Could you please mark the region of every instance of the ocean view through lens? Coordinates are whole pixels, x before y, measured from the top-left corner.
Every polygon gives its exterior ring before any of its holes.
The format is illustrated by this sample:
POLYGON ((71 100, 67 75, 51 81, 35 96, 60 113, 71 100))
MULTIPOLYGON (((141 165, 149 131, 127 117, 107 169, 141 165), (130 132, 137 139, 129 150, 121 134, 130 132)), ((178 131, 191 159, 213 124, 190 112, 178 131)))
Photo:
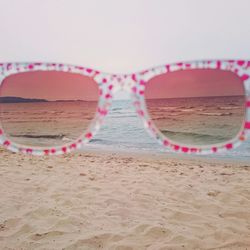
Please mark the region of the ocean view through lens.
POLYGON ((90 77, 75 73, 58 71, 34 71, 15 74, 5 78, 0 88, 0 98, 1 124, 8 138, 12 141, 25 146, 53 147, 67 144, 74 141, 86 131, 95 115, 97 109, 99 93, 99 88, 96 82, 90 77))
POLYGON ((0 103, 1 119, 2 126, 9 139, 21 145, 50 147, 51 146, 58 146, 69 143, 77 139, 81 135, 83 134, 93 118, 96 111, 96 102, 86 101, 59 101, 51 102, 39 101, 41 102, 19 103, 0 103))
POLYGON ((245 104, 246 100, 244 86, 242 81, 235 73, 226 70, 208 69, 188 69, 186 70, 174 71, 154 77, 146 83, 146 88, 145 92, 147 109, 150 116, 157 128, 168 138, 179 144, 194 146, 208 146, 228 142, 236 137, 242 129, 245 118, 245 104))
POLYGON ((184 98, 157 99, 151 100, 147 100, 150 115, 156 125, 165 136, 174 141, 184 143, 188 145, 208 145, 225 142, 230 140, 237 136, 241 129, 242 128, 245 114, 245 107, 244 109, 245 100, 244 96, 224 96, 222 97, 206 97, 184 98))

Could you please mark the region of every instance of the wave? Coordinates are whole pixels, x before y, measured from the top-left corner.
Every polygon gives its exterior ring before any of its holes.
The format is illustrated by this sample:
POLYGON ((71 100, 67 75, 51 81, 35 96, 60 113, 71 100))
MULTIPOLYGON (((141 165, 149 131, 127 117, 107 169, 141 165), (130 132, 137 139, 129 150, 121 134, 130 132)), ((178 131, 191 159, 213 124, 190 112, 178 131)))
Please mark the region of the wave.
POLYGON ((112 107, 111 112, 113 111, 117 111, 124 110, 122 107, 120 108, 113 108, 112 107))
POLYGON ((217 112, 210 112, 212 113, 208 112, 201 112, 203 113, 198 113, 199 115, 210 116, 230 116, 234 114, 230 112, 225 113, 217 112))
POLYGON ((168 116, 154 117, 153 118, 154 121, 163 120, 175 121, 177 120, 173 117, 181 116, 178 114, 169 114, 168 116))
POLYGON ((118 119, 123 118, 134 118, 137 116, 135 115, 130 115, 116 114, 109 114, 109 118, 120 118, 118 119))
POLYGON ((176 140, 181 139, 178 141, 183 141, 184 143, 186 139, 190 139, 195 142, 203 142, 208 143, 208 142, 212 143, 216 143, 229 140, 228 139, 228 137, 223 136, 206 134, 202 134, 190 132, 181 132, 165 130, 160 131, 165 135, 169 137, 171 139, 176 140))
POLYGON ((106 139, 91 139, 90 142, 95 144, 102 145, 108 145, 112 146, 112 145, 116 147, 119 145, 117 144, 122 145, 124 144, 120 141, 119 142, 106 139))
POLYGON ((26 138, 35 139, 61 139, 65 138, 65 135, 64 134, 54 135, 38 135, 22 134, 12 134, 9 136, 14 137, 26 138))
POLYGON ((239 106, 234 106, 232 107, 218 107, 219 110, 229 110, 242 108, 239 106))
MULTIPOLYGON (((93 143, 103 145, 113 145, 117 143, 111 140, 101 139, 91 139, 90 142, 93 143)), ((121 143, 120 141, 119 143, 121 143)), ((115 146, 117 146, 116 144, 115 146)))

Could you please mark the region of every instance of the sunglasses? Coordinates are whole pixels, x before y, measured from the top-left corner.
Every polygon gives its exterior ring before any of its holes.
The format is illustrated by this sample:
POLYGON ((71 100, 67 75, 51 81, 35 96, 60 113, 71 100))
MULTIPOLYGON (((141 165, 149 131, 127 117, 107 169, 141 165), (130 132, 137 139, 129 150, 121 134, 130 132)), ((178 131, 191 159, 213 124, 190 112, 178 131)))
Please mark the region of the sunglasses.
POLYGON ((245 141, 250 133, 250 61, 236 60, 211 60, 207 61, 196 61, 172 64, 153 68, 138 73, 119 75, 102 73, 89 68, 62 64, 44 63, 8 63, 0 64, 0 144, 12 151, 35 155, 56 155, 70 152, 79 148, 90 141, 100 128, 112 104, 117 101, 112 97, 118 91, 123 90, 129 93, 136 112, 143 122, 145 127, 162 146, 171 151, 176 152, 195 154, 204 154, 215 153, 233 149, 245 141))

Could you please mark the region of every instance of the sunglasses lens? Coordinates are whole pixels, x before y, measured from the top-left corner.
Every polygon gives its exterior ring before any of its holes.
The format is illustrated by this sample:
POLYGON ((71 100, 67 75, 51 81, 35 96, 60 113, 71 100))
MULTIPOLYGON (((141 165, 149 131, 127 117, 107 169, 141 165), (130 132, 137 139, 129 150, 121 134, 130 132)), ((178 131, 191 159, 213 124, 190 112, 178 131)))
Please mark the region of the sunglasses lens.
POLYGON ((214 69, 192 69, 188 70, 176 71, 157 76, 148 81, 146 85, 145 95, 148 112, 156 127, 169 139, 177 143, 189 145, 209 145, 226 142, 234 138, 239 133, 242 128, 245 116, 245 96, 244 85, 241 79, 233 72, 214 69))
POLYGON ((15 74, 4 79, 0 88, 0 102, 1 124, 6 135, 10 140, 16 143, 27 146, 37 146, 41 147, 58 146, 69 143, 77 139, 88 127, 95 114, 97 108, 99 91, 97 83, 91 78, 83 75, 65 72, 53 71, 34 71, 15 74))

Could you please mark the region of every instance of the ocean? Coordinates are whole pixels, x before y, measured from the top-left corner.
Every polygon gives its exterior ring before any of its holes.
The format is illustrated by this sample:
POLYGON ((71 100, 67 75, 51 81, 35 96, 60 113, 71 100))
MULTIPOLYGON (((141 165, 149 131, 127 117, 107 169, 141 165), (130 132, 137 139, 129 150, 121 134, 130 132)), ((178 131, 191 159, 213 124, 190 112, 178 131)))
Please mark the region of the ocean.
MULTIPOLYGON (((160 145, 145 129, 142 122, 136 113, 130 101, 124 100, 115 100, 105 120, 105 122, 101 129, 91 142, 90 145, 91 147, 102 149, 125 151, 151 153, 156 153, 163 154, 164 152, 168 152, 168 150, 160 145)), ((250 160, 250 140, 248 140, 239 147, 233 150, 228 151, 224 153, 214 154, 209 157, 235 159, 250 160)), ((209 156, 201 156, 203 157, 207 157, 209 156)))
MULTIPOLYGON (((95 102, 75 102, 56 102, 7 104, 1 104, 1 117, 2 125, 5 131, 14 141, 28 145, 46 146, 51 145, 62 145, 71 141, 79 136, 90 121, 95 111, 95 102)), ((169 151, 160 145, 155 139, 151 137, 145 129, 142 122, 136 113, 130 100, 114 100, 111 108, 100 130, 85 148, 87 149, 116 151, 139 152, 146 153, 163 154, 169 151)), ((168 105, 164 104, 166 110, 158 110, 152 105, 152 113, 159 117, 158 121, 167 119, 169 126, 167 131, 168 135, 177 135, 180 140, 188 134, 194 136, 199 144, 211 141, 211 136, 207 136, 210 131, 204 129, 197 134, 197 130, 190 130, 188 123, 184 124, 188 119, 195 124, 194 114, 191 114, 195 109, 195 105, 188 106, 178 100, 178 110, 176 100, 172 100, 168 105), (186 129, 186 133, 179 133, 173 132, 177 127, 177 123, 180 129, 186 129)), ((204 117, 202 122, 212 125, 213 133, 219 135, 214 124, 218 123, 221 138, 225 138, 229 131, 226 127, 224 128, 223 122, 230 123, 235 127, 233 121, 238 119, 233 119, 236 108, 232 98, 224 102, 224 106, 220 104, 220 111, 210 110, 211 106, 207 100, 204 105, 200 104, 196 107, 199 107, 200 116, 204 117), (229 110, 228 106, 231 102, 232 108, 229 110), (209 113, 210 111, 210 115, 203 115, 209 113)), ((250 139, 239 147, 224 153, 216 154, 208 157, 221 158, 250 160, 250 139)), ((201 102, 201 100, 194 100, 193 102, 201 102)), ((158 102, 157 107, 161 106, 158 102)))

